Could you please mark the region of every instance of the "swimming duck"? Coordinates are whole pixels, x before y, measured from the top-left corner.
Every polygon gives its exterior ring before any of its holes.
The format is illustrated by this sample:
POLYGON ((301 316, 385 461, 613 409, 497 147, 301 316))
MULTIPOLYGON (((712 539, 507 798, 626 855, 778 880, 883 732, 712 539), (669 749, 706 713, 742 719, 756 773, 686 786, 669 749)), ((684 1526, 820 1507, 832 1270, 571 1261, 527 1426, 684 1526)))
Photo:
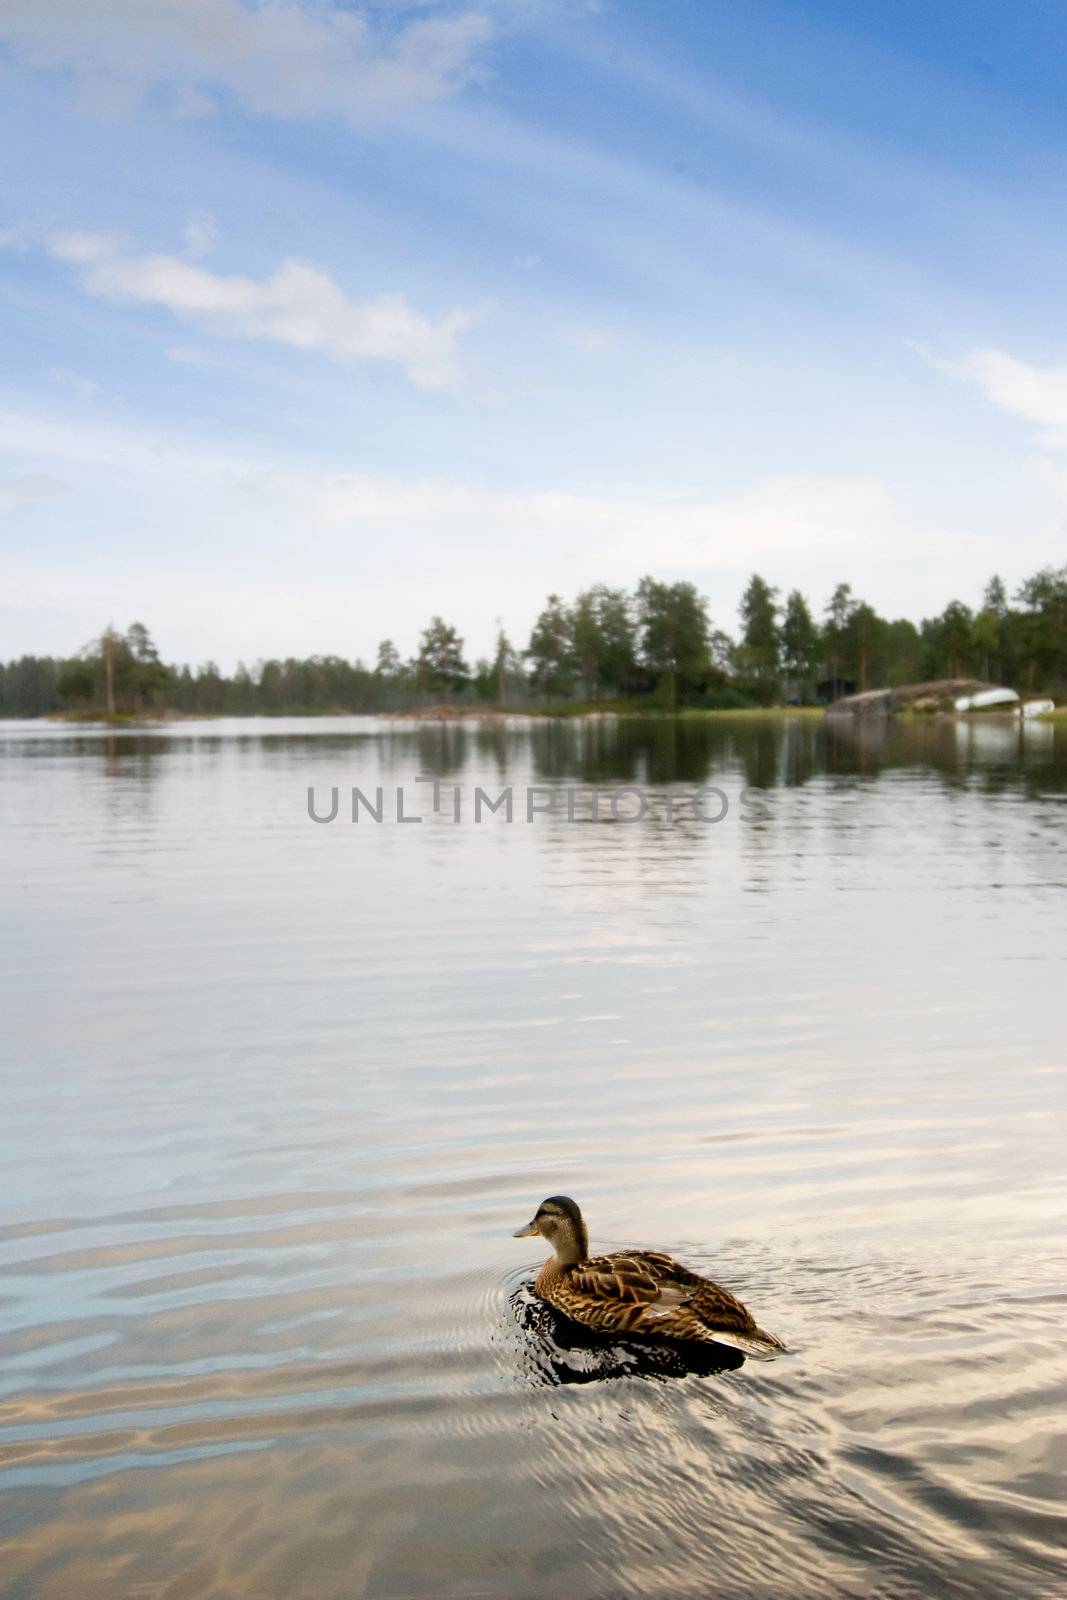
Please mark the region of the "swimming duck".
POLYGON ((587 1229, 576 1201, 559 1195, 544 1199, 530 1223, 514 1232, 516 1238, 541 1235, 555 1251, 536 1278, 535 1293, 572 1320, 601 1331, 731 1346, 750 1356, 766 1359, 786 1348, 777 1337, 759 1328, 747 1308, 724 1288, 688 1269, 665 1254, 653 1251, 627 1250, 590 1258, 587 1229))

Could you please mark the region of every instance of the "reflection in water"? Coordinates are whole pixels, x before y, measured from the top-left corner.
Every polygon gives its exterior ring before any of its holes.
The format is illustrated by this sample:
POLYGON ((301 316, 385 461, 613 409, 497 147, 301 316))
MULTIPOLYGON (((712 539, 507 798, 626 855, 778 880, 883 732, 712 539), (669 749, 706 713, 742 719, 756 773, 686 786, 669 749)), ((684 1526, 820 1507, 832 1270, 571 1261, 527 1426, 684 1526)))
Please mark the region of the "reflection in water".
POLYGON ((6 1053, 0 1237, 0 1559, 5 1594, 44 1600, 125 1596, 376 1597, 858 1596, 1032 1599, 1058 1589, 1063 1330, 1062 1012, 1067 746, 1062 726, 687 718, 463 726, 337 721, 209 723, 126 733, 9 724, 0 728, 6 1053), (603 1250, 635 1241, 668 1250, 758 1307, 792 1352, 777 1363, 680 1372, 648 1350, 591 1344, 531 1297, 510 1234, 532 1192, 588 1195, 603 1250), (405 786, 421 776, 474 785, 647 785, 652 797, 640 825, 433 817, 416 827, 308 823, 306 786, 405 786), (666 800, 707 785, 768 790, 769 815, 700 825, 666 800))
POLYGON ((426 722, 398 723, 367 718, 223 720, 144 728, 135 732, 76 732, 52 725, 6 723, 5 756, 67 761, 75 755, 99 760, 109 777, 140 783, 150 780, 163 761, 191 772, 224 756, 253 769, 288 764, 302 750, 334 781, 356 780, 369 764, 384 784, 412 783, 422 776, 464 781, 563 783, 701 786, 730 774, 757 788, 797 787, 825 777, 876 777, 887 772, 929 770, 953 785, 990 771, 1004 788, 1043 786, 1067 793, 1064 750, 1067 730, 1055 724, 1004 716, 942 719, 701 717, 513 719, 506 723, 426 722))
POLYGON ((508 1298, 509 1313, 524 1336, 517 1350, 517 1363, 535 1381, 551 1384, 586 1383, 629 1377, 677 1378, 695 1375, 707 1376, 741 1367, 746 1359, 738 1350, 694 1341, 670 1341, 652 1338, 634 1338, 598 1332, 571 1320, 537 1297, 532 1282, 524 1281, 508 1298))

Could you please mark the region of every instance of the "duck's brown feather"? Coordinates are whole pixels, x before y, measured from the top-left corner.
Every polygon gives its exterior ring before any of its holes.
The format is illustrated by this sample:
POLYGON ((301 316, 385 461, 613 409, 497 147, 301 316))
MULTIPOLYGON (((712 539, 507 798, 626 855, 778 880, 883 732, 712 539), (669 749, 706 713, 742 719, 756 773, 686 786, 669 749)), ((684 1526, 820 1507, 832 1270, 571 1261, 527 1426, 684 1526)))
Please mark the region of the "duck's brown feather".
POLYGON ((540 1296, 575 1321, 601 1331, 655 1335, 664 1338, 714 1342, 720 1334, 745 1348, 750 1344, 767 1352, 784 1348, 780 1340, 760 1329, 744 1305, 724 1288, 704 1278, 664 1254, 651 1251, 622 1251, 561 1267, 553 1258, 545 1264, 535 1286, 540 1296))

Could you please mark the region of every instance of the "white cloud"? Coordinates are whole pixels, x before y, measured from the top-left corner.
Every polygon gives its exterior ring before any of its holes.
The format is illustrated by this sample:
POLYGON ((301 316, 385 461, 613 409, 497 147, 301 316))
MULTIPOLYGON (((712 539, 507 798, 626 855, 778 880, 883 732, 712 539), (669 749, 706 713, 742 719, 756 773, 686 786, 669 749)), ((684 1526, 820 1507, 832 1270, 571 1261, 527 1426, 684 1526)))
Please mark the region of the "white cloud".
POLYGON ((179 112, 202 114, 219 94, 229 94, 251 112, 288 117, 335 113, 353 122, 447 96, 477 74, 475 57, 490 35, 490 21, 477 11, 452 9, 392 27, 375 26, 353 9, 301 0, 269 0, 252 6, 237 0, 6 0, 0 9, 0 37, 21 60, 38 69, 72 69, 91 103, 114 112, 137 102, 153 84, 170 88, 179 112))
POLYGON ((183 232, 183 239, 187 256, 193 259, 198 259, 209 253, 213 249, 217 239, 217 221, 211 213, 204 211, 195 211, 188 216, 183 232))
POLYGON ((448 477, 391 477, 288 464, 176 434, 11 409, 0 414, 2 448, 28 472, 91 478, 125 488, 135 477, 144 481, 144 493, 169 493, 172 482, 198 486, 196 492, 238 494, 258 544, 296 536, 302 553, 312 533, 321 539, 321 551, 350 559, 355 574, 370 551, 410 579, 403 540, 412 537, 422 548, 455 553, 456 561, 503 559, 514 570, 535 570, 559 555, 574 563, 576 584, 587 564, 594 575, 629 583, 647 569, 697 576, 725 567, 751 568, 752 561, 777 555, 849 557, 884 544, 922 550, 928 530, 907 530, 890 488, 878 477, 774 476, 739 492, 599 493, 562 489, 535 491, 499 488, 448 477))
POLYGON ((384 294, 365 301, 352 301, 328 275, 310 264, 287 259, 265 280, 216 274, 179 257, 161 254, 128 254, 109 236, 67 232, 52 235, 46 244, 50 255, 78 268, 84 289, 91 295, 158 306, 218 336, 268 340, 344 363, 374 360, 398 364, 421 387, 445 387, 458 377, 457 341, 476 319, 470 310, 455 310, 436 320, 421 316, 401 294, 384 294))
POLYGON ((97 381, 64 368, 54 368, 49 370, 49 376, 55 383, 72 391, 83 399, 91 399, 101 393, 101 386, 97 381))
POLYGON ((779 555, 851 559, 881 545, 922 551, 928 530, 908 531, 889 485, 874 477, 774 476, 739 492, 584 492, 567 489, 531 491, 496 487, 453 477, 401 477, 333 471, 318 465, 288 464, 186 435, 118 424, 95 416, 62 418, 13 408, 0 412, 0 451, 27 472, 114 486, 128 500, 130 482, 141 480, 144 494, 171 497, 173 483, 195 487, 198 496, 237 495, 257 546, 296 538, 303 558, 310 536, 318 537, 321 557, 342 556, 357 577, 370 553, 411 582, 405 539, 461 568, 466 558, 498 576, 502 564, 516 573, 545 570, 545 581, 558 584, 569 561, 575 585, 599 576, 628 584, 647 570, 695 577, 779 555))
POLYGON ((61 480, 46 473, 26 473, 13 477, 0 479, 0 514, 12 511, 53 499, 68 492, 69 486, 61 480))
POLYGON ((647 569, 697 574, 710 568, 741 566, 780 554, 853 553, 874 536, 892 537, 902 534, 887 486, 875 478, 778 477, 739 493, 624 496, 568 492, 525 492, 490 489, 449 480, 404 481, 346 474, 269 469, 249 477, 246 489, 266 515, 303 520, 305 526, 353 537, 378 535, 391 539, 408 531, 458 553, 498 546, 500 528, 508 528, 510 543, 535 551, 559 550, 583 566, 588 558, 598 575, 627 584, 647 569))
POLYGON ((618 347, 618 338, 611 330, 593 325, 580 325, 567 329, 564 336, 569 344, 586 353, 596 355, 613 353, 618 347))
POLYGON ((972 351, 962 362, 943 365, 961 377, 978 385, 992 402, 1003 409, 1038 425, 1045 430, 1043 441, 1056 449, 1067 448, 1067 366, 1038 366, 1029 364, 997 349, 988 348, 972 351))
POLYGON ((31 223, 21 221, 0 228, 0 249, 16 252, 26 251, 36 242, 37 231, 31 223))
POLYGON ((88 265, 116 252, 119 247, 118 241, 114 236, 72 231, 52 233, 47 242, 48 252, 58 259, 74 265, 88 265))
POLYGON ((167 358, 173 363, 182 365, 201 366, 209 365, 211 361, 210 353, 195 346, 172 346, 166 350, 167 358))
POLYGON ((1005 484, 1001 498, 983 486, 945 519, 909 484, 855 475, 754 477, 743 490, 626 488, 524 490, 453 476, 422 477, 357 474, 170 426, 122 425, 108 415, 8 409, 0 414, 0 502, 19 507, 0 543, 0 585, 8 650, 70 650, 111 617, 145 616, 170 657, 220 660, 324 651, 370 655, 379 637, 392 636, 407 651, 432 611, 457 624, 473 656, 490 649, 496 615, 514 639, 524 640, 547 591, 559 587, 568 595, 598 579, 629 587, 644 573, 692 580, 707 595, 715 623, 734 631, 736 600, 754 567, 785 591, 799 584, 817 605, 842 578, 888 614, 931 615, 951 593, 971 594, 989 571, 1002 570, 1010 586, 1049 559, 1049 529, 1056 525, 1063 487, 1051 482, 1005 484), (57 482, 77 495, 78 518, 57 519, 41 501, 57 482), (1019 528, 1006 547, 1003 529, 1014 515, 1019 528))

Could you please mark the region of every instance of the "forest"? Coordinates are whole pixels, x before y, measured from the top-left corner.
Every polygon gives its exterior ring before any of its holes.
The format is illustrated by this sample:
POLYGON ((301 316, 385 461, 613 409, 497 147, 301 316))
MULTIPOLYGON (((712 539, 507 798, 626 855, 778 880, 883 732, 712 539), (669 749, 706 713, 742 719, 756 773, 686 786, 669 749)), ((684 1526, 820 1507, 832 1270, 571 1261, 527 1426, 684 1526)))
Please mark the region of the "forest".
POLYGON ((825 704, 851 692, 942 677, 970 677, 1061 697, 1067 694, 1067 567, 1045 567, 1009 594, 1000 577, 991 577, 976 608, 952 599, 939 615, 920 621, 885 618, 842 581, 818 613, 799 590, 782 593, 755 573, 742 593, 736 637, 716 626, 695 585, 644 577, 632 591, 597 583, 568 600, 550 593, 523 648, 498 631, 493 656, 468 663, 458 631, 438 615, 431 618, 408 658, 390 638, 380 641, 373 663, 334 655, 261 660, 225 675, 212 660, 195 666, 164 663, 146 625, 135 621, 123 632, 111 626, 70 658, 27 655, 0 665, 0 717, 128 715, 162 712, 192 715, 264 715, 393 711, 444 701, 529 709, 612 703, 666 710, 684 707, 712 709, 825 704))

